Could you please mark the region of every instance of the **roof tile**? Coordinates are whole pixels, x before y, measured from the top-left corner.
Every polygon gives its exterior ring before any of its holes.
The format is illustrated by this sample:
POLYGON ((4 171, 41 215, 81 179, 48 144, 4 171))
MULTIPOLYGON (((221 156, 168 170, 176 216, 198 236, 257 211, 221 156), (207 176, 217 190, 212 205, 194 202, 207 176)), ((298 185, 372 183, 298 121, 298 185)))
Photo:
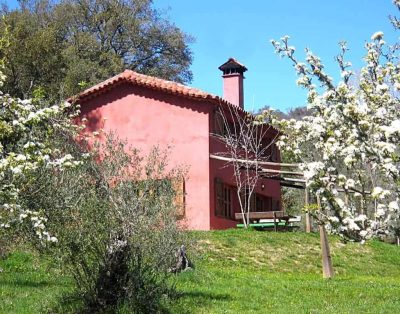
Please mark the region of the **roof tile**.
POLYGON ((222 104, 230 106, 237 107, 220 97, 203 91, 202 90, 190 87, 174 82, 138 73, 131 70, 125 70, 125 71, 98 84, 69 99, 69 101, 80 101, 91 98, 106 91, 123 82, 131 83, 134 85, 146 87, 151 89, 163 91, 172 94, 195 100, 206 100, 215 104, 222 104))

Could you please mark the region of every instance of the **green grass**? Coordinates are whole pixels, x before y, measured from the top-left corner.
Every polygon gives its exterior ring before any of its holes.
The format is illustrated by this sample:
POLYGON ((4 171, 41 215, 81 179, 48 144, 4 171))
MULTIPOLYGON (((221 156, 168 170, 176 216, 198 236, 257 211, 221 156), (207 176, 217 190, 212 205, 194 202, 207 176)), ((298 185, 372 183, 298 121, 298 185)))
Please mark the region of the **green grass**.
MULTIPOLYGON (((338 238, 330 237, 331 251, 336 275, 333 280, 323 280, 321 274, 319 248, 319 238, 317 234, 261 232, 242 230, 228 230, 230 231, 192 232, 193 237, 198 240, 196 247, 199 256, 195 258, 196 270, 176 275, 176 285, 182 297, 171 303, 171 313, 375 313, 400 313, 400 247, 375 241, 362 245, 354 243, 342 244, 338 238)), ((0 313, 29 313, 52 312, 63 293, 70 293, 74 287, 71 279, 54 269, 50 269, 48 260, 27 253, 20 252, 10 255, 6 260, 0 261, 0 267, 4 270, 0 275, 0 313)), ((65 306, 61 311, 69 312, 65 306)))
POLYGON ((189 313, 324 313, 400 313, 400 247, 378 242, 373 242, 363 245, 353 243, 343 244, 336 238, 330 238, 332 257, 336 275, 333 280, 322 280, 320 261, 319 237, 315 234, 263 232, 240 230, 200 232, 194 234, 199 240, 199 249, 204 255, 197 262, 195 271, 182 274, 178 280, 178 287, 183 297, 175 304, 174 311, 182 313, 184 308, 189 313))
POLYGON ((4 260, 0 260, 0 268, 2 268, 0 275, 0 313, 37 313, 51 311, 57 306, 57 302, 60 300, 62 293, 72 291, 73 287, 72 280, 50 265, 50 261, 44 258, 40 258, 35 254, 19 251, 11 254, 4 260))

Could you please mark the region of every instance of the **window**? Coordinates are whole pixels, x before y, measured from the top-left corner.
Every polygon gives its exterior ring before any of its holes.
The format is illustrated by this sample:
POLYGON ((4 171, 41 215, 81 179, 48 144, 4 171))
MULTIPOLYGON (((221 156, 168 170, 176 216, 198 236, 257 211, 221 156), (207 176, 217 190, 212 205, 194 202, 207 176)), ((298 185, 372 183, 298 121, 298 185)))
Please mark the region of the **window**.
POLYGON ((255 193, 252 195, 252 199, 254 199, 254 201, 252 201, 251 211, 260 212, 266 211, 270 211, 272 208, 272 198, 264 196, 255 193))
POLYGON ((275 211, 279 211, 280 209, 280 201, 275 199, 273 199, 272 202, 272 210, 275 211))
POLYGON ((221 112, 217 111, 214 114, 214 128, 213 132, 217 135, 224 136, 229 134, 233 134, 235 131, 234 125, 232 122, 228 121, 226 117, 223 117, 221 112), (229 130, 226 128, 229 127, 229 130))
POLYGON ((273 210, 273 199, 270 197, 264 196, 253 192, 253 193, 250 200, 250 211, 253 212, 258 212, 269 211, 273 210))
POLYGON ((220 179, 216 179, 215 182, 215 193, 216 197, 215 208, 215 215, 218 216, 226 218, 232 218, 232 188, 228 185, 224 184, 220 179))
POLYGON ((274 144, 272 144, 271 151, 271 161, 273 162, 277 162, 278 160, 278 149, 276 145, 274 144))
POLYGON ((272 198, 270 197, 265 197, 265 206, 264 210, 267 211, 271 211, 272 209, 272 198))
POLYGON ((276 145, 271 138, 265 138, 262 142, 262 147, 265 148, 264 156, 262 157, 265 157, 269 159, 269 161, 276 162, 278 161, 278 149, 276 145))
POLYGON ((255 210, 256 212, 260 212, 263 211, 264 207, 264 200, 263 198, 258 196, 259 195, 255 195, 255 210))
POLYGON ((214 133, 218 135, 223 135, 225 134, 224 130, 225 130, 224 124, 224 120, 220 112, 215 112, 214 115, 214 133))

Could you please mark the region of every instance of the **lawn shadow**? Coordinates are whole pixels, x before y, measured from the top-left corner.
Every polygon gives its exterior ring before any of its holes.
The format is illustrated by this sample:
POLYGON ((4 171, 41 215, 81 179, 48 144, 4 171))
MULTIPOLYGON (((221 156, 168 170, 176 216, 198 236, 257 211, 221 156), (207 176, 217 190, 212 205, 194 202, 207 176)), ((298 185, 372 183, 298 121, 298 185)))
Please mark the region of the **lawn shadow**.
MULTIPOLYGON (((192 291, 190 292, 180 292, 178 298, 181 299, 186 299, 193 300, 193 302, 196 306, 200 306, 205 307, 214 301, 224 302, 228 302, 233 300, 232 296, 228 294, 217 293, 213 293, 197 291, 192 291)), ((180 308, 178 313, 189 314, 190 312, 191 311, 184 309, 186 308, 180 308)))
MULTIPOLYGON (((106 309, 99 309, 92 306, 85 302, 83 295, 77 291, 73 291, 64 293, 58 297, 55 303, 52 308, 49 309, 45 312, 51 313, 74 314, 82 314, 105 313, 103 314, 119 313, 123 314, 130 313, 137 313, 136 311, 132 312, 129 308, 124 308, 122 303, 106 309)), ((156 313, 161 314, 170 314, 172 313, 166 305, 162 304, 156 313)))
POLYGON ((189 292, 183 292, 179 294, 179 297, 188 297, 190 298, 195 297, 193 298, 208 299, 222 301, 228 301, 232 300, 232 297, 228 294, 211 293, 198 291, 193 291, 189 292))
POLYGON ((47 312, 52 313, 75 313, 84 314, 89 313, 86 309, 83 302, 82 297, 80 294, 74 291, 70 291, 72 292, 65 292, 58 296, 56 301, 53 305, 47 312))
POLYGON ((0 280, 0 286, 22 287, 31 288, 42 288, 58 286, 65 286, 68 284, 62 284, 58 282, 47 281, 47 280, 43 281, 43 280, 39 281, 29 280, 13 279, 11 280, 0 280))

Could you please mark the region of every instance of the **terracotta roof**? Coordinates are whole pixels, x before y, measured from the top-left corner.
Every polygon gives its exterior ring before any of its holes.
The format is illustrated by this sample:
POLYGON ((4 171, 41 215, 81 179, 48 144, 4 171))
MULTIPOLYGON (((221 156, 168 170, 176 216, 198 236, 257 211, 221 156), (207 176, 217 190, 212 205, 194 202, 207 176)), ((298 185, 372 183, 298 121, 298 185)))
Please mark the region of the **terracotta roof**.
POLYGON ((191 99, 198 100, 205 100, 215 104, 222 104, 237 107, 220 97, 203 91, 174 82, 138 73, 131 70, 125 70, 125 71, 92 87, 67 100, 70 101, 77 101, 92 98, 107 91, 108 90, 124 82, 132 83, 134 85, 141 86, 155 90, 158 90, 167 93, 180 96, 191 99))
POLYGON ((247 68, 241 63, 234 58, 229 58, 228 61, 221 65, 218 69, 219 69, 222 71, 229 69, 236 68, 240 68, 243 72, 247 71, 247 68))

